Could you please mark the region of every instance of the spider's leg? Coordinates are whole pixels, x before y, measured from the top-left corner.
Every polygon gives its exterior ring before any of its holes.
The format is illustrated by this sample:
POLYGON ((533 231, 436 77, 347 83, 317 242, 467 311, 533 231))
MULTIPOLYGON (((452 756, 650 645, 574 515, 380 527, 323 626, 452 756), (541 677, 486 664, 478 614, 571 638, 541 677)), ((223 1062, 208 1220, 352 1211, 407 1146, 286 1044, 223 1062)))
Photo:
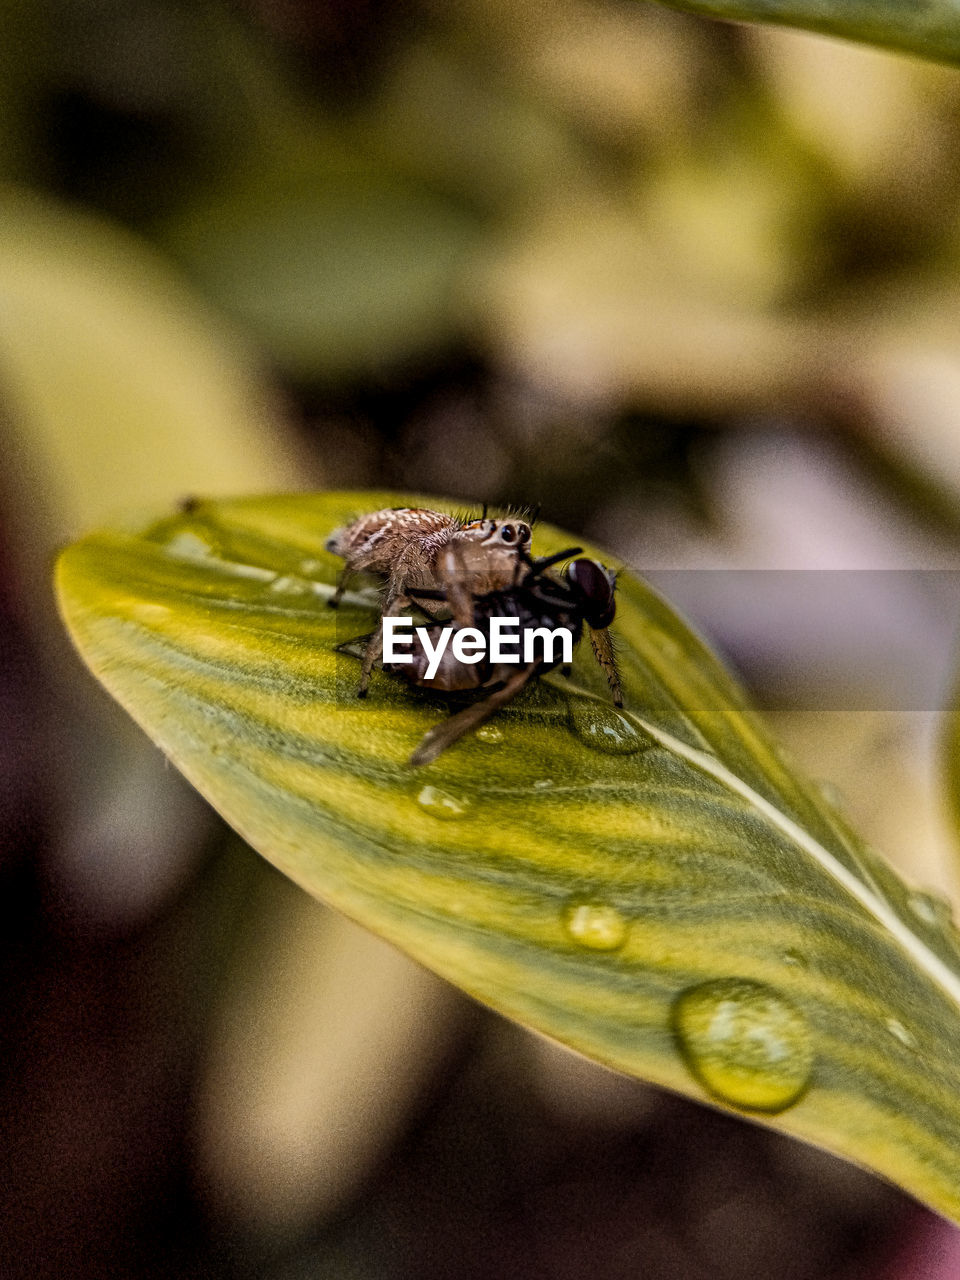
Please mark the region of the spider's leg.
POLYGON ((364 652, 357 694, 360 698, 366 697, 369 683, 374 666, 381 657, 383 650, 383 616, 393 616, 402 608, 412 603, 405 595, 391 595, 384 605, 376 629, 369 638, 364 652))
POLYGON ((442 590, 434 588, 429 588, 417 586, 409 587, 408 593, 416 604, 423 600, 427 600, 433 602, 447 602, 447 594, 442 590))
POLYGON ((503 687, 445 720, 426 733, 409 760, 409 764, 415 767, 430 763, 447 748, 468 732, 476 728, 515 697, 537 671, 542 663, 537 662, 526 667, 519 668, 503 687))
POLYGON ((328 607, 336 608, 339 605, 346 590, 351 571, 345 567, 339 574, 337 586, 333 594, 328 601, 328 607))
POLYGON ((474 624, 474 598, 469 585, 468 576, 459 550, 455 545, 449 544, 442 551, 438 566, 440 580, 454 619, 459 626, 471 628, 474 624))
POLYGON ((622 689, 611 637, 608 628, 596 629, 588 627, 592 648, 597 661, 605 673, 614 703, 618 707, 622 707, 623 703, 622 689))
POLYGON ((360 698, 366 697, 373 668, 383 652, 383 622, 382 615, 376 629, 370 636, 364 651, 360 678, 356 695, 360 698))

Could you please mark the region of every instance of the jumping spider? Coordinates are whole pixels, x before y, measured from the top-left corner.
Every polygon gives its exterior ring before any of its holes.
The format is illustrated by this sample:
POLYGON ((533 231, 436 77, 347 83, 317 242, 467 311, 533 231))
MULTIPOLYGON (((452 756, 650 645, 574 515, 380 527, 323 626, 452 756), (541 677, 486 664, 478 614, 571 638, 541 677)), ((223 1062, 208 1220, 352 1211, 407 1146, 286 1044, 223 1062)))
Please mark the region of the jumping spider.
POLYGON ((357 696, 365 696, 373 668, 383 650, 383 615, 392 616, 415 602, 431 616, 448 609, 460 626, 472 625, 474 598, 515 585, 524 569, 531 538, 530 524, 518 519, 488 519, 485 506, 480 519, 470 521, 433 510, 410 508, 383 509, 361 517, 330 535, 325 547, 345 560, 340 582, 329 603, 334 608, 340 603, 349 575, 364 571, 384 578, 380 621, 364 652, 357 696))
MULTIPOLYGON (((486 593, 473 599, 473 616, 469 626, 485 634, 489 643, 491 618, 517 617, 521 634, 532 628, 568 628, 576 646, 586 624, 596 658, 606 674, 615 706, 622 706, 622 693, 608 628, 615 617, 615 574, 594 560, 585 558, 572 560, 562 577, 549 571, 556 563, 582 551, 576 546, 552 556, 534 560, 524 553, 519 556, 525 567, 524 575, 514 585, 486 593)), ((412 663, 384 663, 384 668, 418 688, 444 693, 474 693, 482 696, 429 731, 409 759, 412 766, 427 764, 466 733, 474 729, 512 700, 532 678, 558 666, 558 660, 542 658, 524 664, 492 662, 487 656, 469 665, 456 659, 452 645, 447 645, 433 679, 426 678, 428 659, 424 646, 413 642, 412 663)), ((436 648, 439 633, 448 623, 434 622, 426 629, 432 648, 436 648)), ((443 591, 425 589, 418 598, 436 603, 443 601, 443 591)))

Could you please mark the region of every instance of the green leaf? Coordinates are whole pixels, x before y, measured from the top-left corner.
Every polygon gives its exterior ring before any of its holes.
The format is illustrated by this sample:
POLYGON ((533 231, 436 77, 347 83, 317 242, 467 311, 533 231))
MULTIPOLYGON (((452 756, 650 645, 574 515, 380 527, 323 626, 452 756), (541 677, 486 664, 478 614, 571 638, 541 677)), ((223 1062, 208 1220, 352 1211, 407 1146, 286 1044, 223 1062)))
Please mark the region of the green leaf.
MULTIPOLYGON (((496 1009, 608 1065, 761 1120, 873 1168, 948 1215, 960 1216, 960 955, 946 904, 912 891, 851 835, 817 791, 797 779, 770 742, 729 676, 656 595, 626 572, 620 578, 616 624, 627 705, 616 713, 586 644, 569 679, 551 675, 422 771, 405 763, 421 735, 446 712, 426 696, 378 673, 366 702, 355 699, 358 664, 334 645, 369 630, 375 615, 370 595, 350 594, 339 612, 325 607, 340 564, 322 548, 331 530, 353 516, 402 499, 382 494, 326 494, 204 503, 138 533, 103 532, 77 543, 60 557, 58 583, 63 614, 81 654, 103 683, 245 838, 294 880, 496 1009)), ((545 554, 570 544, 570 535, 538 525, 534 550, 545 554)))
POLYGON ((105 221, 19 189, 0 185, 0 345, 6 434, 14 433, 8 449, 17 464, 7 472, 13 493, 29 507, 31 527, 52 547, 123 506, 150 510, 161 494, 188 492, 190 484, 230 489, 295 484, 297 471, 264 423, 274 425, 274 415, 245 351, 147 243, 105 221))
POLYGON ((478 231, 475 221, 448 202, 362 172, 338 173, 324 183, 300 180, 234 193, 197 208, 167 230, 172 245, 204 287, 251 332, 274 359, 297 377, 335 380, 387 369, 441 347, 455 335, 458 322, 457 294, 461 278, 475 251, 478 231))
POLYGON ((764 22, 793 26, 919 54, 930 59, 952 62, 960 61, 960 4, 955 0, 927 0, 905 3, 901 0, 662 0, 671 7, 721 19, 764 22))

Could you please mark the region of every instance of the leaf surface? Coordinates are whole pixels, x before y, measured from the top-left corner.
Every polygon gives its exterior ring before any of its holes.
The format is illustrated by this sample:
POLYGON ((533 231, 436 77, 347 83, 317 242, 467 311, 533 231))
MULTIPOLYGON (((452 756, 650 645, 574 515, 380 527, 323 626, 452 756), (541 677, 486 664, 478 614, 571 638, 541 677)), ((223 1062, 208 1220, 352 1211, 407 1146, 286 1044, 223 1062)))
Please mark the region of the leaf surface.
POLYGON ((793 26, 913 53, 935 60, 950 62, 960 61, 960 4, 955 0, 836 0, 664 0, 669 6, 719 19, 764 22, 793 26))
MULTIPOLYGON (((569 681, 557 673, 538 682, 482 729, 418 771, 405 762, 424 732, 446 714, 446 707, 380 672, 365 702, 354 697, 359 664, 335 646, 372 629, 376 596, 354 591, 337 612, 326 607, 341 563, 323 549, 330 532, 357 514, 407 500, 385 494, 323 494, 202 503, 139 532, 96 533, 66 550, 57 567, 61 609, 76 644, 90 668, 195 785, 251 844, 297 882, 501 1012, 615 1068, 751 1116, 883 1173, 948 1216, 960 1218, 960 953, 946 903, 907 888, 884 862, 860 844, 820 794, 793 774, 723 668, 659 597, 628 572, 619 576, 616 632, 625 690, 625 710, 615 711, 587 644, 581 645, 569 681)), ((570 545, 570 534, 538 525, 533 550, 544 555, 570 545)))

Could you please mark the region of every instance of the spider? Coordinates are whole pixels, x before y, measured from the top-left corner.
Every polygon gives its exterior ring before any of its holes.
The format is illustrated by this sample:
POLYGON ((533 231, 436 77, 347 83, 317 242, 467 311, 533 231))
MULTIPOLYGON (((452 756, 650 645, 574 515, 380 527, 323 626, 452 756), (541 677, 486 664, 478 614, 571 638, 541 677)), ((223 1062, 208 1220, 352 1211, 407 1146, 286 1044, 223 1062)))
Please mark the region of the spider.
POLYGON ((441 594, 422 597, 421 607, 431 616, 448 607, 460 625, 472 624, 474 597, 514 585, 523 571, 532 533, 529 524, 519 519, 488 519, 485 505, 480 519, 466 522, 462 518, 431 510, 412 508, 389 508, 370 513, 333 532, 325 547, 345 560, 338 587, 329 601, 331 608, 339 604, 350 575, 361 571, 376 574, 384 580, 380 621, 364 652, 358 691, 359 697, 365 697, 373 667, 383 651, 383 615, 394 615, 411 604, 418 590, 441 594))
MULTIPOLYGON (((402 678, 415 687, 442 693, 473 693, 482 696, 429 731, 408 760, 412 766, 425 765, 512 700, 531 679, 559 665, 552 651, 530 661, 502 663, 489 659, 491 620, 495 618, 517 618, 521 640, 534 628, 569 628, 573 646, 579 642, 586 623, 596 658, 605 672, 615 706, 622 706, 622 691, 608 629, 615 615, 615 574, 593 559, 574 559, 561 577, 549 571, 557 563, 582 552, 578 546, 535 561, 525 554, 519 556, 527 571, 513 586, 488 592, 473 599, 473 619, 468 629, 455 620, 454 633, 466 629, 478 633, 487 641, 482 659, 469 664, 456 658, 451 643, 445 647, 433 678, 427 678, 428 656, 425 646, 412 637, 412 662, 384 662, 384 669, 402 678)), ((442 630, 451 624, 435 621, 426 628, 431 650, 436 651, 442 630)), ((418 601, 436 603, 444 599, 441 589, 425 589, 413 593, 418 601)))

